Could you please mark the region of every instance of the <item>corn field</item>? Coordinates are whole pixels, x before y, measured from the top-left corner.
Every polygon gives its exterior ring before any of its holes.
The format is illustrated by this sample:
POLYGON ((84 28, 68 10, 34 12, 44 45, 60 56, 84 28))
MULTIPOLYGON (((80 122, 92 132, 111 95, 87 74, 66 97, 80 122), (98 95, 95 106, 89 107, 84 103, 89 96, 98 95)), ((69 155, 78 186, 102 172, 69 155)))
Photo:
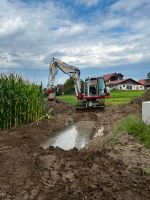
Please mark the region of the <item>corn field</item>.
POLYGON ((7 75, 1 74, 0 77, 0 129, 4 129, 2 130, 8 129, 12 127, 15 127, 20 124, 26 124, 34 121, 35 120, 39 119, 43 114, 44 97, 43 92, 42 85, 40 86, 33 84, 32 84, 28 81, 23 80, 21 77, 15 74, 11 74, 7 75))

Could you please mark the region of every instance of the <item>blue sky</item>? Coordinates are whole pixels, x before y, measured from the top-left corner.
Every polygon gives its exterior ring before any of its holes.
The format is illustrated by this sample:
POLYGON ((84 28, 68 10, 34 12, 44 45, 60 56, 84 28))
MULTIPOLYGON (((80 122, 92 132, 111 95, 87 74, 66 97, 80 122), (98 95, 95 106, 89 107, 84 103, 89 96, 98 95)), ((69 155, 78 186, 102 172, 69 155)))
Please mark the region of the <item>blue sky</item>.
MULTIPOLYGON (((131 77, 135 79, 140 79, 145 78, 150 69, 150 0, 1 0, 0 13, 0 73, 4 72, 8 73, 13 72, 19 73, 29 80, 40 83, 42 81, 46 86, 48 77, 48 69, 51 58, 54 56, 67 63, 78 67, 81 71, 81 79, 90 76, 100 76, 107 73, 120 72, 127 77, 131 77)), ((60 72, 57 77, 56 83, 62 83, 69 77, 60 72)))

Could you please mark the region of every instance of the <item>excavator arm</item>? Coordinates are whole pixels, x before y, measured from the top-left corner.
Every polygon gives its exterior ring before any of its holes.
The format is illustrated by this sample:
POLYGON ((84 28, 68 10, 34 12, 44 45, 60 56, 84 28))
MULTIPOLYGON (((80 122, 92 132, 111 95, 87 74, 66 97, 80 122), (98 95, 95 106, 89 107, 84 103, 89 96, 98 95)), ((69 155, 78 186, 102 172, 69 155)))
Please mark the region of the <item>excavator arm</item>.
POLYGON ((49 100, 51 100, 55 99, 55 94, 56 90, 55 83, 55 76, 57 75, 58 71, 59 68, 63 73, 67 74, 74 79, 74 84, 76 95, 78 99, 82 99, 83 97, 83 95, 81 91, 81 83, 80 74, 80 70, 74 66, 70 65, 59 60, 55 58, 52 58, 49 68, 49 72, 48 85, 48 96, 49 100))

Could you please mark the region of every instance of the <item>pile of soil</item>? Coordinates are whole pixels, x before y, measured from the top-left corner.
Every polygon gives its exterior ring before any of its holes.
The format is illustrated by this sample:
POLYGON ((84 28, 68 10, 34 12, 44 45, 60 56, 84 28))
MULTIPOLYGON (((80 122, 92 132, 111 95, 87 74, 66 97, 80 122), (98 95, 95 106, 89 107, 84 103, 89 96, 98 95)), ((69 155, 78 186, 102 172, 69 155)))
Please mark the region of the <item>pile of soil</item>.
POLYGON ((141 112, 142 108, 142 102, 146 101, 150 101, 150 91, 146 91, 144 94, 138 97, 133 98, 129 104, 125 105, 118 106, 118 108, 120 107, 123 112, 124 109, 125 113, 132 114, 130 115, 135 114, 139 114, 137 113, 141 112))
POLYGON ((57 100, 55 101, 47 101, 45 104, 45 108, 48 112, 49 109, 52 113, 52 114, 65 113, 70 112, 74 110, 73 106, 72 106, 69 104, 62 102, 64 101, 57 100))
POLYGON ((132 106, 134 104, 135 105, 139 105, 141 107, 142 106, 142 102, 146 101, 150 101, 150 91, 146 91, 144 94, 139 97, 133 98, 131 102, 132 106))

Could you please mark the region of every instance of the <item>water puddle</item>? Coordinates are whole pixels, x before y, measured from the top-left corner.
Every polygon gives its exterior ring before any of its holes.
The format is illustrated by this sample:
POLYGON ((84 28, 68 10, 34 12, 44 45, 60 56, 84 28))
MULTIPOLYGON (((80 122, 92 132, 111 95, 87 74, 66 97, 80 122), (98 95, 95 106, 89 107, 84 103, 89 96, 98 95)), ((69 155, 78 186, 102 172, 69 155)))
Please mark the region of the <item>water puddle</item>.
POLYGON ((90 137, 92 133, 95 126, 95 122, 93 121, 80 121, 63 131, 57 133, 53 136, 50 136, 48 140, 41 145, 44 149, 46 149, 50 146, 54 146, 55 147, 57 146, 65 150, 67 150, 71 149, 75 147, 79 149, 80 149, 86 146, 90 141, 90 137))

